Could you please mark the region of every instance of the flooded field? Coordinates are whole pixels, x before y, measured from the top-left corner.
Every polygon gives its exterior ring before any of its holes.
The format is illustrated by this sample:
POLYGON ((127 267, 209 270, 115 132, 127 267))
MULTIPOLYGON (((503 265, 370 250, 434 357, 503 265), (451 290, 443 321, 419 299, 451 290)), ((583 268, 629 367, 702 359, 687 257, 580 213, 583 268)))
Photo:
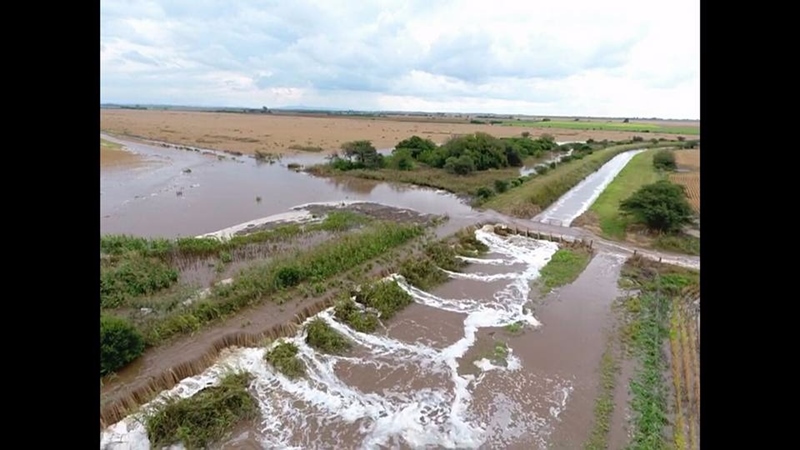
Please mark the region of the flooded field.
POLYGON ((632 158, 645 150, 633 150, 617 155, 595 172, 591 174, 564 195, 556 202, 536 216, 533 220, 567 227, 571 225, 572 221, 585 212, 632 158))
MULTIPOLYGON (((534 314, 526 307, 531 297, 531 284, 558 247, 555 243, 518 237, 502 237, 480 230, 475 235, 492 249, 484 260, 474 259, 474 269, 431 292, 421 291, 398 279, 399 284, 414 297, 415 303, 401 312, 384 332, 362 334, 335 320, 329 310, 318 315, 358 346, 346 356, 321 355, 307 345, 302 332, 293 338, 308 369, 308 378, 293 380, 273 371, 263 360, 265 348, 233 350, 203 374, 183 381, 172 391, 179 396, 191 395, 215 380, 227 367, 244 369, 254 375, 253 394, 257 396, 262 418, 258 424, 232 437, 222 448, 235 448, 246 437, 267 448, 419 448, 429 446, 441 448, 546 448, 554 435, 570 449, 582 442, 591 414, 569 413, 572 405, 593 402, 596 379, 593 372, 602 351, 604 325, 611 301, 616 297, 617 260, 596 257, 578 281, 547 298, 534 314), (523 333, 515 337, 502 328, 520 322, 526 325, 523 333), (471 284, 466 298, 461 279, 471 284), (496 348, 501 345, 507 350, 498 354, 496 348)), ((103 448, 150 448, 142 426, 129 417, 103 434, 103 448)))
MULTIPOLYGON (((478 448, 483 449, 583 449, 595 425, 594 405, 601 385, 598 370, 614 320, 611 305, 622 293, 616 287, 624 257, 607 251, 596 253, 575 281, 542 296, 536 284, 541 272, 561 246, 555 242, 512 235, 500 236, 488 228, 475 231, 475 238, 489 248, 482 257, 461 257, 471 264, 461 272, 446 271, 450 280, 428 291, 413 286, 394 273, 386 282, 396 282, 414 301, 373 333, 362 333, 335 319, 332 307, 314 315, 354 344, 352 350, 340 355, 322 354, 307 344, 305 329, 285 340, 296 345, 306 376, 292 379, 273 369, 263 358, 277 343, 259 348, 229 348, 202 374, 184 379, 160 395, 187 398, 216 383, 231 370, 242 370, 253 376, 248 391, 257 401, 258 419, 238 425, 233 433, 213 448, 356 449, 478 448)), ((270 163, 203 150, 179 150, 105 137, 110 141, 125 144, 148 165, 121 171, 101 170, 101 233, 172 237, 205 235, 226 238, 269 228, 282 221, 313 221, 345 203, 361 214, 400 222, 411 216, 422 221, 429 214, 448 214, 451 219, 436 231, 441 236, 477 222, 501 218, 497 213, 475 211, 455 196, 437 191, 360 180, 350 183, 315 177, 287 168, 288 164, 312 164, 322 161, 323 155, 300 155, 270 163), (381 204, 410 209, 416 212, 387 208, 381 204)), ((620 154, 536 218, 544 222, 558 220, 567 225, 589 205, 637 151, 620 154)), ((101 431, 101 450, 151 449, 141 416, 131 415, 101 431)), ((284 250, 283 246, 239 249, 227 271, 212 274, 203 261, 181 274, 185 281, 204 286, 235 275, 238 261, 266 257, 284 250)), ((281 307, 241 325, 244 331, 291 320, 294 312, 281 307)), ((191 344, 193 336, 186 336, 162 353, 178 358, 191 344)), ((624 419, 617 418, 609 439, 616 445, 623 443, 624 419)), ((164 367, 142 358, 131 365, 153 365, 137 374, 140 379, 156 376, 153 367, 164 367)), ((628 398, 621 393, 615 397, 617 416, 624 411, 628 398)), ((323 233, 308 246, 329 237, 323 233)), ((153 402, 142 407, 144 414, 153 402)))
POLYGON ((148 166, 125 171, 101 171, 101 233, 172 237, 201 235, 225 228, 231 225, 289 212, 298 205, 321 202, 368 201, 417 210, 426 213, 445 214, 466 220, 473 218, 477 213, 455 196, 445 192, 363 180, 352 182, 318 178, 286 168, 290 164, 313 164, 325 160, 322 155, 301 155, 284 159, 273 164, 260 163, 249 157, 233 158, 229 155, 205 154, 201 152, 166 149, 153 145, 129 142, 107 137, 109 141, 122 142, 151 162, 148 166))

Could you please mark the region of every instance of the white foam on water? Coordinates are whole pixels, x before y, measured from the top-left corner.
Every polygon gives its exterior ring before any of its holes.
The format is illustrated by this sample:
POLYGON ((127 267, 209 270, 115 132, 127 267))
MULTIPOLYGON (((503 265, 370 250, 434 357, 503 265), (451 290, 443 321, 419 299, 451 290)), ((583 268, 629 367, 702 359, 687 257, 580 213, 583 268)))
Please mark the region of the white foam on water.
POLYGON ((598 170, 585 178, 581 182, 559 198, 555 203, 539 214, 533 219, 542 223, 553 223, 568 227, 575 219, 586 211, 597 199, 605 189, 631 160, 634 156, 646 150, 640 149, 623 152, 615 156, 598 170), (585 198, 578 203, 571 200, 576 196, 585 198))
MULTIPOLYGON (((332 307, 316 315, 368 353, 368 357, 326 355, 315 351, 305 343, 305 330, 286 340, 297 345, 300 357, 306 366, 306 377, 290 379, 275 371, 264 360, 265 348, 233 349, 202 374, 184 380, 160 396, 171 394, 184 398, 216 383, 229 368, 247 371, 255 377, 251 385, 264 420, 259 429, 264 448, 289 448, 301 436, 307 436, 303 430, 313 425, 326 427, 326 441, 310 444, 334 448, 352 447, 352 442, 343 441, 333 432, 342 427, 359 427, 362 437, 360 448, 370 449, 395 445, 399 440, 412 447, 461 448, 476 448, 487 442, 489 417, 477 417, 471 409, 472 391, 487 371, 518 371, 523 365, 510 347, 505 367, 482 360, 475 364, 484 371, 477 376, 459 374, 459 361, 476 342, 478 330, 485 327, 500 327, 520 321, 539 326, 537 319, 522 307, 528 300, 531 283, 558 248, 555 243, 512 236, 502 237, 485 230, 477 230, 474 235, 495 253, 516 264, 524 264, 524 269, 504 278, 512 281, 488 299, 445 299, 411 286, 399 275, 390 275, 387 280, 395 282, 417 302, 431 307, 463 314, 464 336, 441 350, 419 342, 403 342, 385 335, 360 333, 334 319, 332 307), (423 373, 440 375, 446 381, 435 388, 409 390, 406 384, 382 391, 365 393, 341 380, 335 370, 336 364, 343 361, 369 368, 395 368, 405 365, 423 373)), ((101 432, 101 448, 111 450, 150 448, 145 429, 134 414, 101 432)), ((565 395, 551 418, 537 417, 529 419, 544 423, 558 415, 567 401, 565 395)), ((478 274, 476 279, 487 281, 493 276, 478 274)), ((153 402, 140 409, 147 412, 153 402)))
POLYGON ((222 240, 230 240, 237 232, 245 230, 249 228, 275 222, 307 222, 315 219, 309 211, 292 211, 290 212, 273 215, 238 224, 221 230, 197 236, 197 238, 216 238, 222 240))

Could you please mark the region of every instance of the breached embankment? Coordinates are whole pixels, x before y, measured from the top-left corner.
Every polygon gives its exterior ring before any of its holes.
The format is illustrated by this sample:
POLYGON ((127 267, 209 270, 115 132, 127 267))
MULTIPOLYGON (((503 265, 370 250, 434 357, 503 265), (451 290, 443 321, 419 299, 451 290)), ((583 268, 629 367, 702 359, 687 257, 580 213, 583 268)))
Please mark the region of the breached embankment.
MULTIPOLYGON (((272 371, 263 361, 264 347, 232 350, 220 361, 201 373, 177 382, 175 373, 173 394, 183 396, 191 395, 218 379, 225 365, 250 371, 257 378, 252 387, 258 399, 264 421, 260 427, 262 444, 270 448, 288 448, 292 445, 307 447, 321 444, 307 441, 315 434, 298 431, 309 426, 318 429, 320 436, 328 436, 325 445, 372 448, 379 445, 397 444, 399 439, 412 446, 465 447, 473 448, 490 439, 482 425, 488 418, 475 417, 474 411, 470 411, 471 391, 486 372, 476 375, 460 375, 457 362, 475 342, 477 329, 499 327, 522 321, 535 326, 539 322, 526 308, 531 283, 558 247, 555 243, 514 236, 500 236, 488 229, 476 231, 476 237, 490 247, 490 252, 499 256, 486 260, 487 264, 499 266, 497 259, 523 266, 492 298, 448 299, 414 288, 395 275, 390 274, 419 304, 464 315, 462 337, 444 348, 435 348, 426 344, 402 342, 383 335, 358 333, 332 319, 327 305, 321 304, 303 311, 291 325, 278 329, 274 333, 286 336, 301 348, 301 356, 309 370, 307 379, 292 381, 272 371), (352 356, 337 357, 317 354, 304 344, 301 323, 314 315, 320 317, 368 352, 360 361, 367 369, 373 360, 386 364, 411 364, 442 381, 441 385, 423 392, 403 392, 401 385, 393 392, 364 394, 341 381, 334 370, 337 360, 354 360, 352 356), (360 444, 352 441, 353 433, 357 433, 360 444), (304 405, 300 410, 294 406, 297 401, 304 405), (358 424, 359 433, 352 429, 354 422, 358 424)), ((142 426, 130 417, 104 431, 102 439, 105 448, 149 448, 142 426)), ((489 370, 519 370, 519 362, 510 348, 506 366, 494 366, 487 361, 478 361, 476 365, 489 370)), ((228 339, 229 346, 257 346, 265 336, 251 335, 228 339)), ((471 279, 489 282, 485 275, 471 274, 471 279)), ((556 419, 544 413, 537 420, 544 422, 556 419)), ((474 258, 473 264, 480 264, 480 258, 474 258)))

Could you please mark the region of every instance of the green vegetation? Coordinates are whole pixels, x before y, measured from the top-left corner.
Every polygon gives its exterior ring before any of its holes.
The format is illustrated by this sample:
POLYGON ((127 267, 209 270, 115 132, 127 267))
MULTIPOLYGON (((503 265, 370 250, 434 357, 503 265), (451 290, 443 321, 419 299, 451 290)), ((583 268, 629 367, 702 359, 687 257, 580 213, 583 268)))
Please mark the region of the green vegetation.
POLYGON ((111 150, 120 150, 124 147, 122 145, 117 143, 106 140, 107 139, 100 138, 100 146, 111 150))
POLYGON ((290 379, 294 379, 305 375, 306 370, 305 365, 302 360, 298 357, 299 350, 297 346, 290 342, 281 341, 271 350, 265 354, 264 359, 278 371, 290 379))
POLYGON ((630 224, 628 218, 622 214, 619 208, 620 202, 629 196, 633 192, 645 185, 650 184, 663 178, 656 170, 653 163, 654 159, 654 150, 648 150, 633 157, 630 161, 600 195, 590 208, 590 211, 596 215, 603 237, 614 239, 624 239, 627 229, 630 224))
POLYGON ((117 317, 105 315, 101 315, 100 324, 100 345, 101 349, 100 360, 101 367, 100 372, 101 377, 109 374, 124 366, 135 359, 143 353, 145 346, 144 340, 140 332, 132 325, 125 320, 117 317))
POLYGON ((413 298, 394 281, 386 280, 381 280, 363 287, 355 294, 355 301, 367 307, 378 311, 380 320, 389 320, 400 310, 404 308, 413 302, 413 298))
POLYGON ((369 141, 353 141, 342 145, 343 156, 333 155, 329 163, 309 168, 309 172, 324 176, 344 175, 368 179, 399 182, 443 189, 456 193, 477 195, 480 188, 490 189, 497 180, 511 180, 519 177, 518 167, 523 166, 523 161, 541 157, 546 152, 559 150, 558 146, 550 135, 534 139, 527 137, 496 138, 485 133, 476 133, 469 135, 454 137, 441 146, 418 136, 413 136, 398 143, 391 156, 385 157, 379 154, 369 141))
POLYGON ((178 271, 159 259, 143 257, 135 253, 123 259, 116 265, 106 264, 101 265, 100 284, 100 302, 101 308, 115 308, 123 305, 131 298, 151 294, 171 286, 178 280, 178 271))
POLYGON ((680 295, 685 289, 699 286, 699 272, 673 266, 653 262, 640 257, 633 257, 628 259, 623 267, 621 282, 640 290, 639 295, 625 299, 623 305, 627 317, 623 333, 625 341, 640 364, 630 384, 632 396, 631 407, 634 414, 632 440, 628 448, 635 449, 665 449, 669 447, 665 430, 669 423, 669 415, 667 398, 668 390, 664 374, 668 365, 662 346, 669 333, 669 323, 672 298, 680 295))
POLYGON ((154 409, 145 416, 144 423, 152 448, 161 448, 181 442, 188 449, 201 449, 219 441, 232 431, 234 426, 244 420, 252 420, 258 418, 259 410, 256 402, 247 390, 252 376, 246 373, 231 373, 221 379, 219 385, 206 388, 193 396, 186 398, 169 397, 157 403, 154 409))
POLYGON ((674 171, 677 167, 676 159, 673 150, 664 149, 657 152, 653 157, 653 165, 657 170, 666 171, 674 171))
POLYGON ((138 252, 141 256, 156 257, 166 260, 180 258, 219 256, 223 252, 230 252, 238 248, 251 244, 281 241, 295 237, 305 233, 345 231, 372 222, 372 219, 364 215, 348 211, 331 211, 321 222, 309 224, 293 224, 281 225, 269 230, 260 231, 244 235, 233 236, 230 240, 224 241, 214 238, 181 238, 174 240, 159 238, 147 238, 125 235, 102 235, 100 244, 101 252, 113 256, 123 256, 132 252, 138 252))
POLYGON ((148 345, 155 345, 177 335, 196 331, 205 324, 230 315, 249 305, 255 304, 270 296, 279 304, 283 297, 277 294, 306 282, 319 283, 379 256, 423 234, 424 230, 421 226, 395 223, 378 223, 356 234, 345 235, 334 241, 328 241, 313 248, 277 258, 264 265, 252 266, 242 271, 231 284, 214 286, 209 297, 165 316, 148 321, 145 326, 145 334, 148 345))
POLYGON ((504 121, 504 125, 508 126, 512 126, 582 130, 600 130, 671 134, 699 135, 699 127, 689 126, 672 126, 619 121, 619 122, 581 121, 556 121, 548 119, 543 119, 540 121, 524 120, 512 121, 504 121))
POLYGON ((427 290, 446 281, 450 277, 442 269, 453 272, 460 270, 468 264, 457 256, 462 255, 468 255, 473 256, 479 252, 486 252, 485 245, 475 240, 481 247, 473 243, 474 235, 471 239, 467 233, 461 233, 456 245, 452 245, 446 240, 429 243, 423 249, 422 255, 415 255, 406 259, 399 265, 398 273, 406 279, 408 283, 420 289, 427 290))
MULTIPOLYGON (((537 176, 531 180, 510 189, 506 192, 495 196, 482 205, 485 207, 514 216, 528 218, 547 207, 589 175, 597 170, 614 157, 623 152, 643 147, 643 143, 619 145, 596 151, 577 160, 570 160, 558 165, 553 169, 537 176)), ((668 142, 646 144, 649 147, 654 147, 675 145, 668 142)))
POLYGON ((352 348, 352 343, 339 332, 330 327, 330 325, 321 318, 315 318, 306 325, 305 330, 307 334, 306 339, 306 343, 311 347, 321 352, 329 354, 341 354, 352 348))
POLYGON ((549 293, 553 289, 570 283, 577 279, 578 277, 588 264, 591 258, 591 253, 581 248, 561 248, 555 252, 550 260, 540 271, 540 277, 537 281, 543 294, 549 293))
MULTIPOLYGON (((613 342, 609 342, 605 351, 601 359, 600 368, 600 378, 599 393, 595 401, 594 412, 594 418, 595 422, 590 436, 584 446, 584 450, 604 450, 608 448, 607 440, 610 429, 610 424, 615 405, 614 402, 614 392, 617 382, 617 375, 619 368, 619 364, 615 357, 614 352, 613 342)), ((612 338, 617 337, 614 334, 612 338)))
POLYGON ((677 234, 673 234, 659 235, 654 241, 652 245, 656 249, 692 255, 700 255, 700 238, 686 234, 675 233, 677 234))
POLYGON ((517 322, 512 323, 505 326, 506 331, 512 334, 519 334, 523 331, 525 323, 521 321, 517 321, 517 322))
POLYGON ((619 208, 623 214, 627 215, 637 222, 643 224, 652 231, 661 232, 676 232, 681 230, 683 226, 693 223, 694 213, 689 203, 683 186, 671 182, 667 180, 660 180, 655 183, 643 186, 636 191, 628 198, 621 202, 619 208))
POLYGON ((379 321, 377 316, 374 312, 366 310, 363 305, 359 305, 350 296, 345 296, 336 303, 334 310, 334 317, 339 321, 346 324, 356 331, 363 333, 370 333, 375 331, 379 325, 379 321))

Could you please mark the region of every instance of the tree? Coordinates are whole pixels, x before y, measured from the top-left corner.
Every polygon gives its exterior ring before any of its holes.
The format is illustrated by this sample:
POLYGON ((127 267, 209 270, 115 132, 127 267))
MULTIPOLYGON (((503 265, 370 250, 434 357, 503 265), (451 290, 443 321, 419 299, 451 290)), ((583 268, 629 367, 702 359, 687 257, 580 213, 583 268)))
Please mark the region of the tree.
POLYGON ((668 232, 680 230, 682 226, 692 223, 693 217, 693 211, 687 199, 683 186, 672 183, 667 180, 661 180, 655 183, 643 186, 628 198, 620 202, 620 210, 623 214, 633 217, 636 221, 645 224, 651 231, 668 232))
POLYGON ((653 164, 656 169, 661 170, 672 171, 676 169, 677 165, 674 153, 670 150, 663 149, 655 153, 653 157, 653 164))
POLYGON ((473 160, 469 155, 464 154, 459 157, 452 156, 447 159, 444 165, 444 169, 451 173, 462 175, 467 175, 475 170, 475 165, 473 160))
POLYGON ((424 139, 416 135, 415 135, 410 138, 400 141, 395 147, 395 151, 403 149, 409 149, 412 159, 418 159, 419 155, 427 151, 430 152, 436 149, 437 145, 430 139, 424 139))
POLYGON ((341 146, 344 156, 357 164, 366 168, 380 168, 383 164, 383 157, 377 151, 369 140, 360 140, 343 143, 341 146))

